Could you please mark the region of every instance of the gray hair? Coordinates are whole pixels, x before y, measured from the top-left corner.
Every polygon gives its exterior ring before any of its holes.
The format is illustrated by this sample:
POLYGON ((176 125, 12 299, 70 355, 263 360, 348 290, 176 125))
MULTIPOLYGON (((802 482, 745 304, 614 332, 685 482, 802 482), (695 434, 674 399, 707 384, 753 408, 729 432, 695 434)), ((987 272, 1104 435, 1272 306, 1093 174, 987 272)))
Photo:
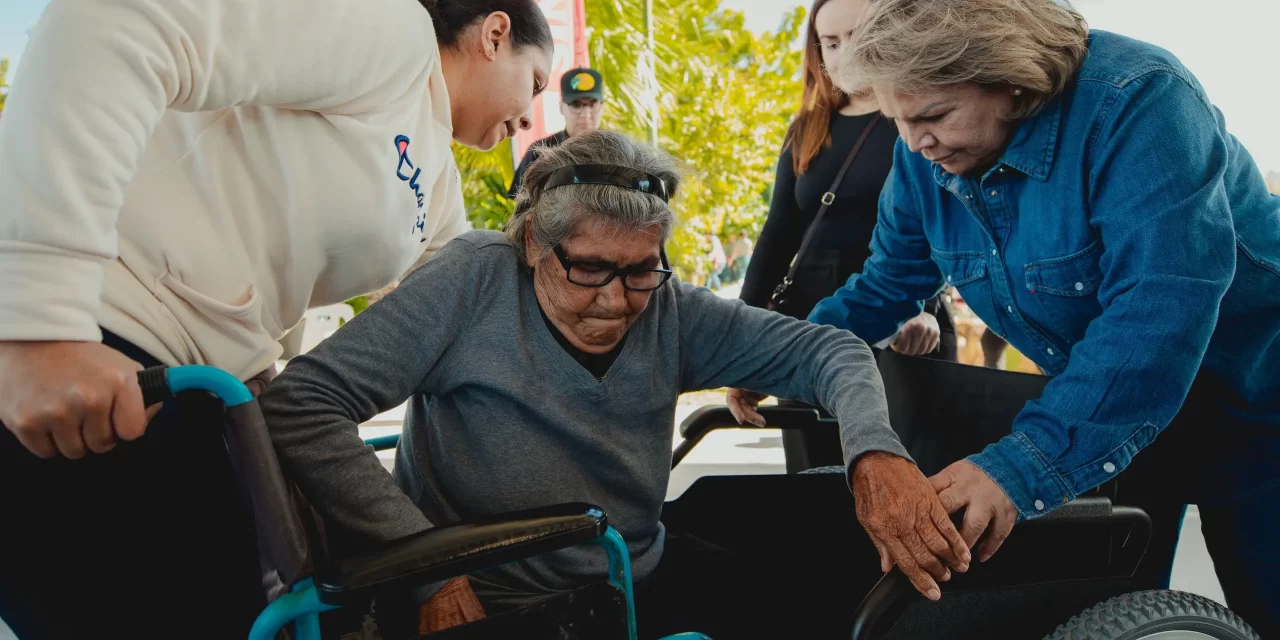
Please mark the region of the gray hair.
POLYGON ((505 232, 518 254, 522 264, 529 264, 530 256, 526 255, 525 239, 529 221, 534 220, 531 237, 539 252, 532 260, 540 260, 556 246, 567 240, 584 220, 598 220, 620 230, 643 230, 657 227, 660 232, 659 244, 665 244, 675 225, 675 217, 667 203, 655 195, 612 185, 584 184, 544 191, 543 185, 552 172, 563 167, 584 164, 612 165, 654 175, 665 182, 669 198, 674 196, 679 182, 679 175, 674 161, 668 154, 654 147, 636 142, 622 134, 601 130, 571 137, 559 146, 540 150, 537 159, 526 170, 522 188, 517 197, 515 212, 505 227, 505 232))

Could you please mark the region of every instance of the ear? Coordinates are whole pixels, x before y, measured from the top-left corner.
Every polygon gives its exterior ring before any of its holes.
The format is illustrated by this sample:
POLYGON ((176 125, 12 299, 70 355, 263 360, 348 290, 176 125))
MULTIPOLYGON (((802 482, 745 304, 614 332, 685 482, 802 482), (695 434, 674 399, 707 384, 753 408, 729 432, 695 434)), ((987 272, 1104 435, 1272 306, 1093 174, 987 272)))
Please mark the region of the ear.
POLYGON ((492 61, 496 58, 497 52, 500 46, 504 46, 509 43, 512 27, 510 17, 504 12, 493 12, 483 20, 479 30, 482 37, 481 48, 481 53, 487 60, 492 61))
POLYGON ((525 253, 528 266, 532 267, 536 266, 536 260, 537 248, 532 236, 532 227, 534 223, 531 211, 526 217, 524 229, 524 233, 525 253))

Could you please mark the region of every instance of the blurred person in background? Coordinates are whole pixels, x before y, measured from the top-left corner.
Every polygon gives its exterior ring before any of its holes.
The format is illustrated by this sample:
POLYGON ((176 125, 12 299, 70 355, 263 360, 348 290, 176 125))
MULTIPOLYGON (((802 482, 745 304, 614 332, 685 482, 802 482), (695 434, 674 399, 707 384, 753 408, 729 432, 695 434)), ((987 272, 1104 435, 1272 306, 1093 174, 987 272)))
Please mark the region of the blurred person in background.
POLYGON ((577 68, 566 71, 561 78, 561 101, 560 110, 565 120, 565 129, 533 143, 525 153, 516 169, 507 197, 514 200, 522 187, 524 174, 541 149, 556 147, 572 136, 585 134, 599 129, 604 111, 603 78, 596 70, 588 68, 577 68))
POLYGON ((745 277, 753 252, 753 243, 744 231, 737 231, 729 234, 730 246, 730 252, 727 258, 729 273, 729 283, 735 283, 740 281, 745 277))
MULTIPOLYGON (((852 275, 861 272, 871 253, 872 235, 878 220, 877 200, 891 170, 898 133, 891 121, 882 117, 874 95, 867 91, 849 94, 833 86, 830 75, 839 61, 838 54, 868 9, 868 0, 816 0, 811 8, 806 40, 803 105, 786 137, 777 166, 770 210, 745 277, 740 298, 753 307, 770 307, 790 317, 806 318, 815 305, 841 287, 852 275), (795 261, 795 276, 779 304, 770 304, 776 290, 795 261), (813 236, 802 255, 798 255, 807 235, 813 236), (850 163, 850 157, 860 138, 864 140, 850 163), (814 219, 829 200, 821 220, 814 219)), ((923 310, 902 324, 892 348, 900 352, 956 361, 956 341, 951 319, 939 296, 928 299, 923 310)), ((789 471, 840 463, 835 431, 825 435, 785 429, 782 434, 789 471)), ((730 408, 740 407, 741 391, 730 390, 727 400, 730 408)))

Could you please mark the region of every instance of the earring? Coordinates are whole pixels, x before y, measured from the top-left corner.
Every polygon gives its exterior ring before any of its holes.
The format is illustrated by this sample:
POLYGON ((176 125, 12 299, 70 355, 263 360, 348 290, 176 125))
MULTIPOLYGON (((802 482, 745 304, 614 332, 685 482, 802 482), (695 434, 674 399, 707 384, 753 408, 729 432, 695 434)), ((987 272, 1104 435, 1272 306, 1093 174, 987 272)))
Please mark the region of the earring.
POLYGON ((1013 91, 1013 95, 1016 96, 1020 96, 1024 93, 1022 88, 1015 88, 1013 91))

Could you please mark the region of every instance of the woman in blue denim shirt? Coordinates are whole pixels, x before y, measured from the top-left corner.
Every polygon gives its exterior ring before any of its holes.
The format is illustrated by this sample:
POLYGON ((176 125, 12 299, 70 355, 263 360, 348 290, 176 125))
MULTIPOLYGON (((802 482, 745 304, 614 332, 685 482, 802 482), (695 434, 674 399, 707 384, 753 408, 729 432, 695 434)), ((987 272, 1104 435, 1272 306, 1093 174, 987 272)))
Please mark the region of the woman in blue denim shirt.
MULTIPOLYGON (((870 343, 890 336, 948 283, 989 326, 1054 377, 1039 400, 1028 404, 1015 421, 1013 434, 931 478, 948 510, 967 508, 962 532, 971 546, 986 532, 979 559, 993 555, 1016 521, 1039 517, 1128 469, 1118 486, 1131 500, 1200 505, 1207 543, 1229 604, 1265 637, 1280 637, 1280 254, 1280 198, 1269 194, 1257 165, 1234 137, 1194 76, 1169 52, 1142 42, 1088 28, 1079 15, 1051 0, 879 0, 843 56, 839 81, 846 90, 874 87, 884 113, 897 121, 901 137, 880 203, 880 217, 866 269, 811 312, 810 321, 848 328, 870 343)), ((1155 563, 1167 561, 1176 541, 1167 541, 1155 563)))

